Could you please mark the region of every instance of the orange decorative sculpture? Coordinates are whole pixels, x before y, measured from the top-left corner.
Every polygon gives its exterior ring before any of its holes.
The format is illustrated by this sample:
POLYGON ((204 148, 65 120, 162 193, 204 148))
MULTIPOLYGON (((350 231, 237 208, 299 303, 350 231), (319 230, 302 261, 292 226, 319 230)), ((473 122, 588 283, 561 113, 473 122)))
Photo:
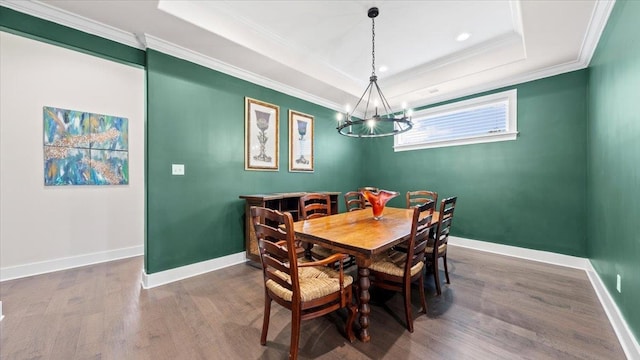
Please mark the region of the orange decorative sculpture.
POLYGON ((372 206, 373 214, 375 220, 380 220, 382 217, 384 208, 387 202, 391 199, 399 195, 399 193, 393 191, 381 190, 377 192, 366 190, 361 192, 363 195, 372 206))

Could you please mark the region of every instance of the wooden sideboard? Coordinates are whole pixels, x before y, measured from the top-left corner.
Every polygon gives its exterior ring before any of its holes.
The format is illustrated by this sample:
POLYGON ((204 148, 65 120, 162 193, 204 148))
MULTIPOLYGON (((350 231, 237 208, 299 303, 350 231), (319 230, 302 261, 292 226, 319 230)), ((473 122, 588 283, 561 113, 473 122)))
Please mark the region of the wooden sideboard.
MULTIPOLYGON (((256 263, 260 263, 260 257, 255 232, 251 223, 250 210, 250 206, 260 206, 285 212, 290 212, 295 222, 299 217, 299 198, 309 192, 292 192, 290 193, 278 193, 247 195, 240 195, 240 199, 245 199, 245 238, 246 258, 256 263)), ((331 202, 331 210, 334 214, 338 213, 338 198, 341 192, 321 192, 319 193, 329 194, 331 202)))

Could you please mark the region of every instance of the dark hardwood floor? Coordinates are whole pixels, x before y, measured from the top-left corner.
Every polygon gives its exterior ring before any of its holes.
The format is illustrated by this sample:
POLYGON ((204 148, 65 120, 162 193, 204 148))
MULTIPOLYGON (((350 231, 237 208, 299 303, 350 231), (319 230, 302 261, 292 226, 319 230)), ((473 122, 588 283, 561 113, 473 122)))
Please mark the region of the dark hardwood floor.
MULTIPOLYGON (((0 292, 5 318, 0 324, 0 359, 283 359, 287 357, 290 335, 290 312, 273 303, 267 347, 259 344, 263 310, 263 288, 261 269, 242 264, 148 290, 140 289, 142 258, 138 257, 0 283, 0 292)), ((370 332, 372 343, 349 342, 339 333, 337 325, 343 326, 341 313, 301 323, 300 359, 625 359, 624 354, 585 273, 581 271, 455 247, 450 247, 449 254, 451 285, 443 285, 443 295, 436 298, 432 276, 426 279, 428 312, 426 316, 418 313, 419 300, 414 290, 414 334, 409 333, 404 327, 402 298, 398 293, 380 305, 386 294, 378 293, 378 304, 372 307, 370 332)))

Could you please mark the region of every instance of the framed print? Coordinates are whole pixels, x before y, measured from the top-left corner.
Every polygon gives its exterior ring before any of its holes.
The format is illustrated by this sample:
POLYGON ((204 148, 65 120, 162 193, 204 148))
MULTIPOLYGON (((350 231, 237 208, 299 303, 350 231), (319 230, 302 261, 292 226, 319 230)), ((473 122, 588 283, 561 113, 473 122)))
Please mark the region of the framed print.
POLYGON ((289 172, 314 172, 314 128, 313 124, 314 120, 313 116, 290 110, 289 111, 289 172))
POLYGON ((255 170, 278 171, 279 167, 279 107, 271 104, 250 98, 245 97, 245 170, 255 170))

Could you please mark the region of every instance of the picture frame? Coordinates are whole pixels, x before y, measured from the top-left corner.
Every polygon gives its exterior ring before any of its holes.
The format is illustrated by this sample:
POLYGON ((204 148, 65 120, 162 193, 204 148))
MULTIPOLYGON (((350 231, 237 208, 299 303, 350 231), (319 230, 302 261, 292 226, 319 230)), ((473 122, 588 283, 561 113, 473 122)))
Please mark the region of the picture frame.
POLYGON ((288 113, 289 125, 289 172, 314 172, 314 116, 295 111, 290 109, 288 113))
POLYGON ((245 97, 245 170, 270 171, 279 171, 279 106, 271 104, 258 100, 247 97, 245 97))

